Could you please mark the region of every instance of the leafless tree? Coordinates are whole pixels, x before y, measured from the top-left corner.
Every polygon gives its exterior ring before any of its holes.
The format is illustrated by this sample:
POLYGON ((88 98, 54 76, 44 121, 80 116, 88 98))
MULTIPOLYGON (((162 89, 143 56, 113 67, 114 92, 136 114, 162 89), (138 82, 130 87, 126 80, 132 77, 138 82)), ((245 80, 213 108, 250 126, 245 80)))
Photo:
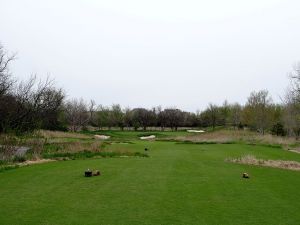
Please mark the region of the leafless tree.
POLYGON ((154 117, 154 115, 152 111, 144 108, 136 108, 132 110, 132 122, 135 129, 136 130, 138 129, 136 128, 142 127, 144 131, 152 124, 154 117))
POLYGON ((132 119, 133 117, 131 109, 128 107, 127 106, 124 110, 124 122, 125 128, 126 126, 128 130, 132 125, 132 119))
POLYGON ((65 109, 66 119, 70 127, 70 130, 74 132, 78 131, 80 128, 84 127, 88 124, 89 118, 88 109, 87 105, 84 101, 83 99, 77 100, 79 99, 73 99, 68 101, 67 101, 65 105, 65 109))
POLYGON ((109 108, 102 105, 99 105, 97 108, 96 117, 96 121, 98 129, 100 130, 104 127, 109 126, 109 116, 110 112, 109 108))
POLYGON ((171 128, 173 130, 177 131, 178 127, 182 126, 182 125, 184 121, 184 115, 182 111, 176 108, 168 108, 164 110, 164 114, 166 121, 167 126, 171 128))
POLYGON ((90 115, 89 116, 89 124, 92 126, 96 126, 97 122, 96 123, 96 118, 95 114, 96 110, 96 102, 94 100, 90 100, 89 107, 89 111, 90 115))
POLYGON ((293 70, 290 74, 290 80, 291 82, 288 93, 290 99, 292 97, 296 101, 300 103, 300 62, 299 62, 294 65, 293 70))
POLYGON ((261 90, 263 91, 256 92, 252 92, 249 97, 247 103, 245 107, 246 112, 247 110, 248 120, 248 125, 249 125, 253 128, 258 130, 261 134, 264 134, 266 129, 271 126, 270 125, 271 120, 270 115, 270 109, 272 102, 272 100, 267 90, 261 90))
POLYGON ((299 138, 300 134, 300 63, 299 63, 294 66, 293 70, 290 74, 290 81, 291 81, 290 85, 287 90, 286 93, 284 100, 284 111, 283 118, 284 126, 287 131, 288 135, 292 136, 296 136, 297 140, 299 138))
POLYGON ((211 103, 210 103, 207 109, 207 110, 209 121, 210 127, 211 125, 214 130, 217 125, 219 117, 219 111, 218 106, 211 103))
POLYGON ((241 123, 241 118, 242 108, 240 104, 236 103, 230 106, 230 119, 232 126, 236 129, 241 123))
POLYGON ((29 80, 20 82, 15 87, 10 90, 10 92, 2 96, 1 100, 2 106, 0 112, 1 117, 0 126, 0 130, 5 131, 9 130, 17 132, 21 132, 32 131, 42 126, 43 122, 49 117, 49 121, 51 120, 49 115, 53 116, 61 105, 64 97, 63 91, 54 87, 53 81, 48 78, 44 81, 36 79, 36 76, 31 76, 29 80))
POLYGON ((0 97, 7 93, 13 85, 14 84, 14 80, 13 80, 9 71, 9 64, 15 59, 16 55, 17 54, 8 54, 7 52, 1 44, 0 42, 0 97))
POLYGON ((111 107, 110 116, 110 120, 111 126, 118 127, 120 127, 123 131, 124 125, 125 127, 124 122, 124 114, 120 105, 118 104, 113 104, 111 107))

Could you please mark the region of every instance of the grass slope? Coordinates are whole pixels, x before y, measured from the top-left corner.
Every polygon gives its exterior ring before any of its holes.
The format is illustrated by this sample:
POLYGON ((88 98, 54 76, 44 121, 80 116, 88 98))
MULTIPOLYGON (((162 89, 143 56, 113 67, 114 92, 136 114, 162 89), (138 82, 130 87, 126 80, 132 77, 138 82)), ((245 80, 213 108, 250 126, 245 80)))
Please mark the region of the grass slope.
POLYGON ((245 154, 251 154, 260 158, 289 160, 300 161, 300 155, 275 148, 256 146, 233 144, 222 145, 218 144, 203 145, 191 144, 178 144, 171 142, 146 142, 138 141, 129 147, 134 151, 142 151, 147 146, 150 150, 150 158, 113 158, 64 161, 25 167, 0 173, 0 224, 91 224, 186 224, 220 224, 224 225, 285 224, 300 224, 300 196, 298 192, 300 185, 300 172, 269 168, 234 164, 223 161, 229 157, 238 157, 245 154), (102 176, 90 178, 83 177, 83 171, 88 168, 102 171, 102 176), (252 176, 249 180, 241 179, 241 174, 244 170, 252 176))

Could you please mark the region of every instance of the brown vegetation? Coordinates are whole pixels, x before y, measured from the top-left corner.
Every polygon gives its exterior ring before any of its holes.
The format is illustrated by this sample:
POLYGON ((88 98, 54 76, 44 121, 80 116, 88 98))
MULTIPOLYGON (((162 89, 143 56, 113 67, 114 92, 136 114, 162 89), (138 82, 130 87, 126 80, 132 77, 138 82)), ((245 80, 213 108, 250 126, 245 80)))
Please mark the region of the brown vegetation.
POLYGON ((254 144, 258 143, 262 144, 277 145, 287 146, 289 145, 296 144, 297 142, 295 138, 290 137, 286 137, 276 136, 268 134, 264 135, 260 135, 259 133, 253 132, 246 130, 219 130, 221 131, 210 132, 198 134, 182 136, 175 138, 175 140, 183 141, 202 142, 224 143, 235 142, 244 142, 250 144, 254 144))
POLYGON ((50 144, 58 149, 57 150, 56 152, 73 153, 80 152, 84 151, 97 152, 101 151, 102 148, 101 143, 100 141, 96 141, 89 143, 91 142, 86 143, 78 141, 74 142, 71 142, 55 143, 50 144))
POLYGON ((41 136, 45 138, 74 138, 87 139, 91 139, 91 136, 90 136, 83 134, 72 132, 53 131, 46 130, 41 130, 37 133, 41 136))
POLYGON ((231 159, 227 159, 226 161, 240 164, 253 165, 269 167, 285 169, 292 170, 300 171, 300 162, 292 161, 275 160, 271 160, 257 159, 255 156, 251 155, 247 155, 240 158, 231 159))

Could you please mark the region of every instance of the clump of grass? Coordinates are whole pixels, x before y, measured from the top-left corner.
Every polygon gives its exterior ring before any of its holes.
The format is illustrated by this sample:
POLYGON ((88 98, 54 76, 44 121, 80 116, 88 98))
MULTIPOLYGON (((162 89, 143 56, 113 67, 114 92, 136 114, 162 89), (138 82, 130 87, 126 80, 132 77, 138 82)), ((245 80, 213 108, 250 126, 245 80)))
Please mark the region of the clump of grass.
POLYGON ((237 163, 240 164, 253 165, 269 167, 285 169, 292 170, 300 171, 300 162, 293 161, 275 160, 271 160, 257 159, 255 156, 251 155, 246 155, 239 158, 226 159, 227 162, 237 163))

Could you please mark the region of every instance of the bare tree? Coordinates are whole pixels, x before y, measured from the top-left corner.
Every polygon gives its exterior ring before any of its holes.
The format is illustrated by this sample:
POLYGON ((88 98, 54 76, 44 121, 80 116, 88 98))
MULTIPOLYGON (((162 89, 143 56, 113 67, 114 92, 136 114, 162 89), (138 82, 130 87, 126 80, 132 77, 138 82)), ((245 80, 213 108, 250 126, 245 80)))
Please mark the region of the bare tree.
POLYGON ((217 125, 218 120, 219 116, 219 111, 218 106, 211 103, 210 103, 207 109, 207 111, 209 118, 209 122, 210 126, 212 126, 214 130, 217 125))
POLYGON ((225 126, 231 125, 230 124, 230 106, 227 100, 226 99, 221 107, 219 107, 221 124, 225 126))
POLYGON ((63 103, 65 96, 64 90, 56 88, 52 86, 53 87, 48 87, 44 92, 41 98, 43 105, 39 110, 38 108, 38 113, 40 116, 41 123, 41 127, 42 129, 55 130, 65 130, 66 128, 64 122, 60 119, 62 119, 63 107, 63 103))
POLYGON ((74 132, 79 130, 80 128, 85 127, 88 123, 89 119, 88 110, 87 104, 85 103, 83 99, 77 100, 79 99, 72 99, 65 104, 65 109, 66 119, 70 127, 70 130, 74 132))
POLYGON ((241 123, 241 118, 242 108, 240 104, 236 103, 230 106, 230 118, 232 126, 236 129, 241 123))
POLYGON ((94 100, 90 100, 89 107, 89 114, 90 112, 89 120, 89 124, 92 126, 96 126, 97 122, 96 123, 96 118, 95 114, 96 110, 96 102, 94 100))
POLYGON ((132 117, 133 117, 131 109, 128 107, 127 106, 124 110, 124 122, 125 128, 126 126, 128 130, 131 126, 133 126, 132 123, 132 117))
POLYGON ((123 130, 125 125, 124 124, 124 114, 120 105, 118 104, 113 104, 111 108, 110 116, 111 124, 112 126, 119 127, 123 130))
POLYGON ((300 135, 300 63, 299 63, 294 66, 293 70, 290 74, 290 85, 287 90, 286 93, 284 100, 284 106, 285 104, 284 111, 283 120, 285 129, 286 129, 289 136, 294 136, 298 139, 300 135))
POLYGON ((0 97, 9 91, 12 86, 13 86, 14 82, 9 71, 9 65, 15 58, 16 54, 12 54, 10 55, 5 51, 4 47, 3 47, 0 42, 0 97))
POLYGON ((148 110, 144 108, 136 108, 132 110, 133 115, 132 118, 132 122, 135 129, 136 130, 139 128, 137 127, 142 127, 144 131, 147 130, 147 127, 151 126, 155 117, 154 112, 150 110, 148 110))
POLYGON ((53 81, 48 78, 44 81, 40 80, 37 80, 36 76, 31 76, 29 80, 21 82, 16 86, 8 93, 2 96, 1 100, 2 106, 0 111, 1 119, 0 130, 5 131, 12 130, 10 131, 21 132, 32 131, 35 129, 42 127, 43 123, 47 120, 46 116, 50 117, 50 116, 59 115, 55 113, 62 104, 64 96, 63 91, 54 87, 53 81))
POLYGON ((176 108, 168 108, 164 110, 164 114, 166 121, 167 126, 171 128, 173 130, 177 131, 178 127, 182 126, 182 125, 184 121, 184 113, 180 110, 176 108))
POLYGON ((163 111, 161 106, 158 106, 156 112, 157 110, 157 123, 160 127, 162 132, 163 130, 164 132, 164 130, 167 125, 167 123, 166 114, 164 110, 163 111))
POLYGON ((247 103, 245 107, 248 117, 248 123, 252 128, 257 129, 260 133, 264 134, 266 129, 270 127, 271 118, 270 117, 270 109, 272 102, 272 100, 267 90, 261 90, 263 91, 256 92, 252 92, 249 97, 247 103))
POLYGON ((97 109, 96 116, 96 122, 99 130, 100 130, 104 127, 109 126, 109 116, 110 112, 109 108, 101 105, 99 105, 97 109))
POLYGON ((296 101, 300 103, 300 62, 299 62, 294 65, 293 70, 290 74, 290 85, 288 93, 289 97, 289 98, 293 97, 295 102, 296 101))

